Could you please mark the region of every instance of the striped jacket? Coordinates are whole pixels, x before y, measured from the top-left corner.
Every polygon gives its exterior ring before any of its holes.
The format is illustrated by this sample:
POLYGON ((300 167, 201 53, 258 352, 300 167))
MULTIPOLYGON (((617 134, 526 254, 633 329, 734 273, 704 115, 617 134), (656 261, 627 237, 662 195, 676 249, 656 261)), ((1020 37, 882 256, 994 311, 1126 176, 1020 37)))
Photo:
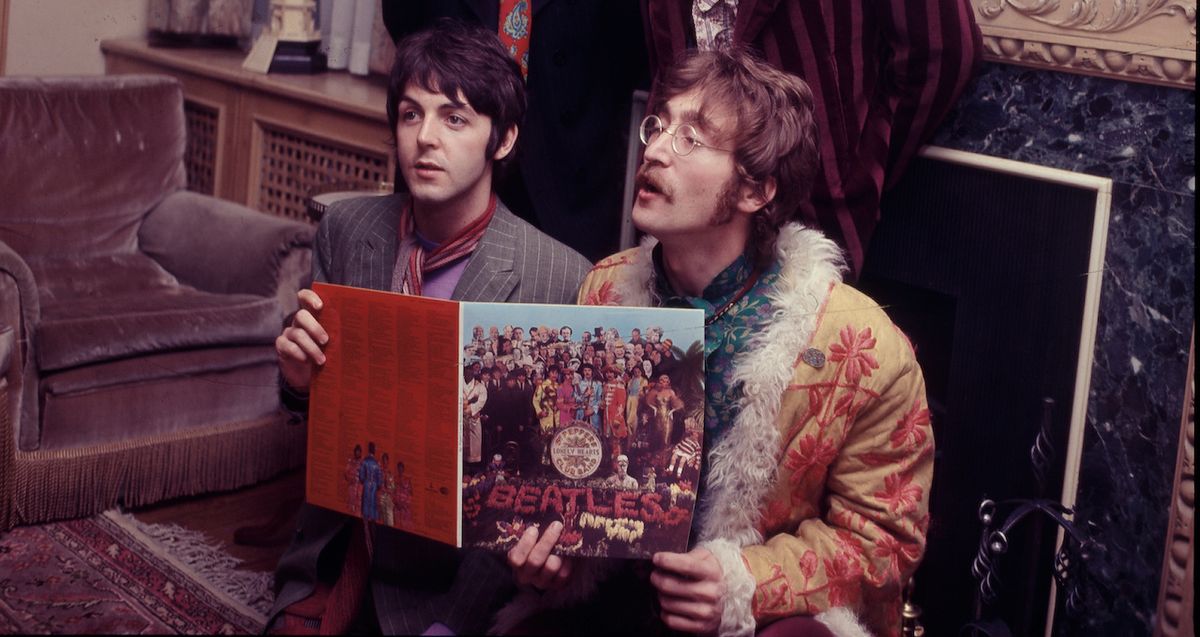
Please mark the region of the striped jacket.
MULTIPOLYGON (((897 181, 909 159, 930 136, 963 91, 980 57, 981 38, 969 0, 739 0, 732 40, 758 51, 767 61, 804 79, 811 86, 820 141, 820 171, 809 203, 801 209, 802 220, 837 241, 848 253, 853 277, 861 271, 865 251, 879 215, 881 190, 897 181)), ((694 45, 690 0, 641 0, 651 68, 655 75, 669 66, 677 54, 694 45)))

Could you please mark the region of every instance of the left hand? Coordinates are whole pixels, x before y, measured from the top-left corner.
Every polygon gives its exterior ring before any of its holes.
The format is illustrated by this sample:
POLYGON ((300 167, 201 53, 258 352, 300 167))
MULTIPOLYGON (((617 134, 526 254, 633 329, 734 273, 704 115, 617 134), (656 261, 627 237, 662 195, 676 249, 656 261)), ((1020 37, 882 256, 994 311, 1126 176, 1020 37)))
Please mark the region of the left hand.
POLYGON ((663 621, 670 629, 699 634, 716 634, 721 625, 726 591, 722 567, 716 558, 706 548, 697 548, 685 554, 662 552, 653 555, 654 570, 650 577, 650 581, 658 591, 663 621))
POLYGON ((508 562, 518 584, 522 586, 530 586, 541 591, 562 589, 569 578, 573 568, 573 560, 552 553, 563 528, 562 522, 556 520, 549 525, 544 533, 540 535, 536 525, 525 530, 517 545, 508 552, 508 562))

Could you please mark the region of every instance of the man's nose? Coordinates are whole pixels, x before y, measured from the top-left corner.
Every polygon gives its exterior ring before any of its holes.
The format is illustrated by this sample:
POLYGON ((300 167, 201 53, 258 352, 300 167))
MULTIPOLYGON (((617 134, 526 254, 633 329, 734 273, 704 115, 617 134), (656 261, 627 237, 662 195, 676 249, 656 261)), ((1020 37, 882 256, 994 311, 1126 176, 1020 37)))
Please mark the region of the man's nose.
POLYGON ((665 130, 661 132, 646 145, 643 154, 643 162, 664 165, 668 163, 673 155, 673 151, 671 148, 672 138, 665 130))
POLYGON ((418 132, 417 139, 418 143, 424 146, 436 146, 439 140, 437 126, 437 122, 432 118, 427 118, 422 121, 418 132))

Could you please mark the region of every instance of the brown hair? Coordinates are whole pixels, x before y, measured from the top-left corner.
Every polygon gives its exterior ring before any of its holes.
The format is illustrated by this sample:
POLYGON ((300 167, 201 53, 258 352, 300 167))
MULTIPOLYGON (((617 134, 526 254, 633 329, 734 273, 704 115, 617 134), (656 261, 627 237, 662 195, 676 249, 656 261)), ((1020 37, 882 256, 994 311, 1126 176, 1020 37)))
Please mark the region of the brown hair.
POLYGON ((799 208, 809 197, 817 168, 818 150, 812 91, 802 79, 768 65, 743 47, 737 46, 721 51, 687 51, 658 78, 649 112, 659 113, 669 99, 695 90, 699 91, 703 111, 718 105, 728 108, 736 119, 719 144, 732 149, 738 177, 764 197, 768 178, 774 178, 776 185, 775 197, 753 216, 749 249, 754 262, 762 266, 773 258, 779 232, 784 224, 798 217, 799 208))
MULTIPOLYGON (((495 32, 444 17, 436 21, 430 28, 411 34, 398 42, 388 87, 386 111, 393 145, 399 116, 399 102, 410 81, 428 91, 441 93, 453 100, 463 97, 475 111, 491 118, 492 127, 486 151, 488 158, 492 157, 510 128, 522 122, 527 106, 525 86, 516 62, 504 49, 495 32)), ((516 148, 496 164, 498 175, 516 154, 516 148)))

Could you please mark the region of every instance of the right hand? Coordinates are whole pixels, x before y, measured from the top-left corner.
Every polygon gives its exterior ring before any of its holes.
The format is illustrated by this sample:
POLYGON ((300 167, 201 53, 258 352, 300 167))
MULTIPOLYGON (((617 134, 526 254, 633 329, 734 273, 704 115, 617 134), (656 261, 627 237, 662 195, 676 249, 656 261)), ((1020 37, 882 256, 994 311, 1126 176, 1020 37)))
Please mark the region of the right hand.
POLYGON ((328 342, 328 335, 316 318, 324 304, 312 289, 302 289, 297 294, 300 308, 293 318, 291 324, 276 339, 275 346, 282 376, 290 388, 306 392, 309 388, 315 368, 324 364, 326 359, 322 349, 328 342))
POLYGON ((561 521, 553 521, 539 539, 539 532, 536 526, 528 528, 521 537, 516 546, 508 552, 508 561, 518 585, 530 586, 543 591, 561 589, 569 579, 573 566, 573 560, 550 553, 557 542, 563 528, 561 521))

